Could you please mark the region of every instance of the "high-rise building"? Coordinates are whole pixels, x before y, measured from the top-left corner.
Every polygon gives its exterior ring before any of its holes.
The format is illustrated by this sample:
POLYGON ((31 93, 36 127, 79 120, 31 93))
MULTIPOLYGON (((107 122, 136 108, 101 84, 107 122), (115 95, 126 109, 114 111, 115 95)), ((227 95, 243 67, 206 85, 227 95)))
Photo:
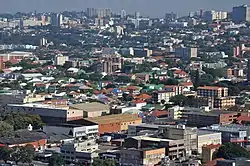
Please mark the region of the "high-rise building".
POLYGON ((205 11, 203 15, 203 19, 207 21, 220 20, 227 19, 228 14, 226 13, 228 12, 219 11, 215 11, 211 10, 213 11, 205 11))
POLYGON ((175 49, 175 51, 176 55, 180 57, 181 59, 188 60, 191 58, 193 58, 197 57, 197 48, 185 47, 179 47, 175 49))
POLYGON ((121 10, 121 18, 126 18, 127 14, 125 10, 121 10))
POLYGON ((42 47, 47 45, 47 40, 48 39, 42 38, 40 40, 40 46, 42 47))
POLYGON ((135 18, 139 18, 140 16, 140 12, 135 12, 135 18))
POLYGON ((51 14, 51 18, 50 22, 52 26, 57 26, 58 27, 62 25, 63 23, 63 15, 59 13, 53 13, 51 14))
POLYGON ((177 18, 177 14, 172 12, 170 13, 166 13, 165 16, 165 20, 169 22, 175 21, 177 18))
POLYGON ((97 9, 93 8, 87 8, 86 13, 87 17, 91 17, 89 18, 93 17, 97 17, 97 9))
POLYGON ((103 53, 102 64, 102 72, 104 72, 108 74, 112 74, 113 73, 117 70, 121 69, 122 65, 122 60, 121 55, 115 52, 114 50, 110 49, 104 49, 102 55, 103 53))
POLYGON ((250 20, 250 7, 246 5, 242 5, 242 6, 233 7, 232 16, 232 20, 235 22, 242 22, 246 21, 249 22, 250 20))
POLYGON ((247 68, 247 81, 250 81, 250 58, 248 59, 247 68))
POLYGON ((41 23, 43 26, 46 25, 46 16, 44 15, 41 16, 42 23, 41 23))
POLYGON ((111 9, 109 8, 98 8, 100 9, 92 8, 87 8, 86 13, 87 17, 93 18, 94 17, 102 18, 111 17, 112 13, 111 9))

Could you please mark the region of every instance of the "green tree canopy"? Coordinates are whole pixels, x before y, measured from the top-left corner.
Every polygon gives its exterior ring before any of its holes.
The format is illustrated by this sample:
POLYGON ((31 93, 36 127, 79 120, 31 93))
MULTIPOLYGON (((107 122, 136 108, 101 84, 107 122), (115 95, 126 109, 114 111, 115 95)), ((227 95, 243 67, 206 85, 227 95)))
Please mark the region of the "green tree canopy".
POLYGON ((11 153, 11 149, 7 147, 0 147, 0 160, 2 160, 6 163, 10 158, 11 153))
POLYGON ((93 164, 93 166, 116 166, 116 164, 115 160, 111 159, 105 159, 95 158, 93 164))
POLYGON ((14 130, 13 126, 3 121, 0 121, 0 137, 7 137, 11 136, 14 130))
POLYGON ((170 98, 170 102, 173 102, 175 104, 173 105, 178 105, 183 106, 185 102, 187 99, 187 97, 183 95, 177 95, 175 96, 170 98))
POLYGON ((60 154, 54 153, 49 160, 49 162, 48 166, 63 166, 64 164, 64 160, 60 154))
POLYGON ((21 162, 26 163, 31 163, 34 158, 35 150, 33 146, 31 145, 27 145, 23 147, 20 147, 21 158, 21 162))
POLYGON ((222 145, 214 155, 218 158, 233 159, 233 158, 242 157, 250 158, 250 153, 245 149, 239 145, 237 144, 229 143, 225 143, 227 144, 222 145))
POLYGON ((5 122, 13 126, 14 128, 14 130, 23 129, 28 128, 26 127, 30 124, 36 129, 38 129, 42 127, 43 125, 43 123, 39 115, 33 115, 22 113, 9 113, 3 117, 4 122, 5 122))

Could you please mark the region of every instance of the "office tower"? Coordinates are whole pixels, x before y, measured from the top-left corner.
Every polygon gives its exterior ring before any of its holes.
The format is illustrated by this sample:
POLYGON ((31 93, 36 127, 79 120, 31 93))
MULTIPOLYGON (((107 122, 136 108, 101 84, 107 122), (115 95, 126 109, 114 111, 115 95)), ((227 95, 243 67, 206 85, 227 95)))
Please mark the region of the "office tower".
POLYGON ((135 12, 135 18, 139 18, 140 16, 140 12, 135 12))
POLYGON ((43 26, 46 25, 46 16, 44 15, 41 16, 42 23, 41 23, 43 26))
POLYGON ((97 9, 93 8, 87 8, 86 13, 87 17, 93 18, 91 17, 97 17, 97 9))
POLYGON ((63 15, 59 13, 60 14, 56 13, 52 13, 51 15, 51 19, 50 22, 52 26, 57 26, 58 27, 62 25, 63 21, 63 15))
POLYGON ((180 57, 181 59, 186 60, 190 60, 190 58, 194 58, 197 57, 197 48, 185 47, 181 46, 183 47, 179 47, 175 49, 175 51, 176 55, 180 57))
POLYGON ((165 20, 169 22, 175 21, 177 18, 177 14, 172 12, 170 13, 166 13, 165 16, 165 20))
POLYGON ((213 11, 205 11, 203 17, 204 20, 207 21, 212 21, 217 19, 217 12, 212 10, 213 11))
POLYGON ((125 10, 121 10, 121 18, 126 18, 127 14, 125 10))
POLYGON ((97 14, 98 18, 104 18, 111 17, 112 11, 111 13, 111 9, 107 8, 103 8, 105 9, 95 9, 97 10, 97 14))
POLYGON ((242 5, 242 6, 233 7, 232 16, 232 20, 235 22, 245 22, 245 21, 249 22, 250 20, 250 7, 246 5, 242 5))
POLYGON ((57 26, 61 26, 63 23, 63 15, 61 14, 57 14, 57 26))
POLYGON ((48 39, 42 38, 40 40, 40 46, 42 47, 47 45, 47 40, 48 39))
POLYGON ((20 26, 19 24, 20 29, 23 29, 24 27, 24 23, 23 19, 20 19, 20 23, 19 21, 20 26))
POLYGON ((247 68, 247 81, 250 81, 250 58, 248 59, 247 68))

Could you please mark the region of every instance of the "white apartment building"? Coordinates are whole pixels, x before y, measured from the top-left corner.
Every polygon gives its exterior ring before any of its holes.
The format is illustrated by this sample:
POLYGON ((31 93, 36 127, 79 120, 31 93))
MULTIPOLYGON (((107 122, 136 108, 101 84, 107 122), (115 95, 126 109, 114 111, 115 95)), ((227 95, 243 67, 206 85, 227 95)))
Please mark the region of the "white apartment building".
POLYGON ((58 55, 57 54, 54 61, 55 65, 62 66, 66 63, 65 62, 69 60, 69 57, 68 56, 64 56, 61 54, 58 55))

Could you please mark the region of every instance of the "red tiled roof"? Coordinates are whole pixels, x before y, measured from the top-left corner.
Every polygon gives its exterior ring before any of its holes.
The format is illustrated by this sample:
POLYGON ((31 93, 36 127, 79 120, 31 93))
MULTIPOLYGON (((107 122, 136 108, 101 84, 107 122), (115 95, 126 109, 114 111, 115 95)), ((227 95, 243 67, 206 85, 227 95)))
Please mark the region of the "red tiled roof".
POLYGON ((41 83, 36 83, 35 86, 47 86, 45 84, 41 83))
POLYGON ((247 122, 245 121, 250 121, 250 117, 248 116, 239 116, 236 120, 238 121, 236 122, 242 123, 240 122, 244 121, 247 122))
POLYGON ((175 72, 174 70, 174 74, 182 75, 186 75, 187 73, 184 71, 180 70, 176 70, 175 72))
POLYGON ((168 111, 164 111, 157 110, 153 111, 151 115, 157 117, 161 116, 168 115, 168 111))
POLYGON ((193 86, 193 83, 191 82, 183 82, 182 84, 185 86, 193 86))
POLYGON ((150 99, 153 97, 147 94, 144 93, 136 96, 134 97, 137 99, 141 99, 145 100, 150 99))
POLYGON ((138 88, 135 86, 128 86, 127 89, 130 90, 136 90, 138 88))
POLYGON ((131 102, 136 103, 146 103, 144 102, 146 101, 142 100, 138 99, 140 100, 134 100, 131 102))

